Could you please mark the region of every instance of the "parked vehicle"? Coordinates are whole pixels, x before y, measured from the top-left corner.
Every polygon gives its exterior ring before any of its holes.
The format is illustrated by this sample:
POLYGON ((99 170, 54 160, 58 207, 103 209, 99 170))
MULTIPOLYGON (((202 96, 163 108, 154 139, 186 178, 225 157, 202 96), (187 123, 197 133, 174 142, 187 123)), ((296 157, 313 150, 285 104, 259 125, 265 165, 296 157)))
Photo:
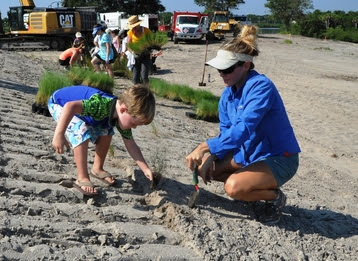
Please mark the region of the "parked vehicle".
POLYGON ((198 42, 206 35, 208 26, 209 20, 208 14, 203 14, 199 12, 174 12, 172 18, 171 29, 168 35, 174 42, 175 45, 180 41, 193 41, 198 42))
MULTIPOLYGON (((100 19, 104 22, 107 27, 108 28, 112 30, 116 29, 121 30, 126 28, 128 22, 128 18, 131 16, 123 12, 110 12, 106 13, 100 13, 100 19)), ((140 20, 142 20, 141 26, 147 27, 148 28, 154 32, 158 31, 158 15, 156 14, 143 14, 138 16, 140 20)))
POLYGON ((231 26, 229 20, 228 12, 226 11, 215 11, 213 15, 212 22, 211 20, 209 31, 207 35, 207 39, 210 40, 217 39, 221 39, 225 38, 225 34, 231 32, 231 26))
POLYGON ((76 32, 81 32, 84 37, 90 39, 93 27, 97 22, 97 13, 95 7, 58 8, 36 7, 33 0, 20 0, 21 6, 11 7, 8 16, 10 28, 10 32, 0 36, 0 48, 12 50, 23 49, 48 49, 63 50, 72 44, 76 32))

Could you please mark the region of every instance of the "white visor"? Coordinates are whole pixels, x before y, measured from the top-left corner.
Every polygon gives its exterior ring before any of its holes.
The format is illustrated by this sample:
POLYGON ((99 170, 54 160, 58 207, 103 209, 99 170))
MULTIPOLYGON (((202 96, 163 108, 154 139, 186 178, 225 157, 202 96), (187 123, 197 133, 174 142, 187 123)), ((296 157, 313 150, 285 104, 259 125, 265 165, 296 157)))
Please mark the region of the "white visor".
POLYGON ((205 63, 215 68, 220 70, 224 70, 232 66, 238 62, 241 61, 245 62, 246 61, 252 62, 253 60, 253 56, 245 54, 232 52, 231 51, 223 50, 219 50, 216 57, 205 63))

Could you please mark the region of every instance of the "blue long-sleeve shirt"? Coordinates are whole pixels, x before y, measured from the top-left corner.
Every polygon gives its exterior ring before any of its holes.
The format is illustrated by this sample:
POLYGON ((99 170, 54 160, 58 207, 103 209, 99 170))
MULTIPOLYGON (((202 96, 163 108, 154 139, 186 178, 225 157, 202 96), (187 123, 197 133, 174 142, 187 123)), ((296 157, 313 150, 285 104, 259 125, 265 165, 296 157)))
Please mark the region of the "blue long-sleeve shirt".
POLYGON ((263 75, 258 74, 255 70, 251 70, 246 81, 242 87, 235 91, 235 88, 231 87, 225 88, 219 102, 220 133, 217 137, 206 140, 211 154, 215 154, 220 160, 230 151, 232 151, 235 162, 245 166, 266 157, 292 154, 300 152, 300 149, 287 115, 283 102, 275 86, 270 79, 263 75))

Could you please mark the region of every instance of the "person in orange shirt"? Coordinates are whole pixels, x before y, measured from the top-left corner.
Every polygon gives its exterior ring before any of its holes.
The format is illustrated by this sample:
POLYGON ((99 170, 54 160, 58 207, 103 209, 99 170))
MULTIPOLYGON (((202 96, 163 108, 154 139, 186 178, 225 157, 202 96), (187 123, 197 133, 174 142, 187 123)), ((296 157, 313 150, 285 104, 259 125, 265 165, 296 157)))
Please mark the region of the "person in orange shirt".
POLYGON ((74 44, 74 46, 62 52, 59 57, 59 63, 61 66, 65 66, 65 69, 68 69, 69 66, 73 66, 81 60, 81 56, 85 47, 83 43, 78 43, 80 44, 74 44))
MULTIPOLYGON (((136 84, 141 83, 141 79, 144 85, 149 83, 149 79, 148 77, 151 64, 150 51, 139 54, 134 53, 127 45, 129 51, 133 54, 135 59, 135 63, 132 69, 133 77, 133 83, 136 84)), ((138 42, 139 39, 146 34, 150 34, 151 32, 149 28, 144 27, 139 25, 144 21, 139 19, 137 15, 133 15, 128 19, 128 23, 127 28, 130 29, 127 34, 128 44, 138 42)))

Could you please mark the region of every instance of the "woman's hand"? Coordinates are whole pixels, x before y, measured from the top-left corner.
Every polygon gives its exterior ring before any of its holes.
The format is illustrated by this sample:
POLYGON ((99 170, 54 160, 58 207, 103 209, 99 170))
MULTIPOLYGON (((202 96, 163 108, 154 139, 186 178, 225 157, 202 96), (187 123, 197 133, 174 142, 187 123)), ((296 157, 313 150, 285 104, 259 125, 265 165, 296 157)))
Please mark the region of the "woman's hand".
POLYGON ((202 162, 203 162, 201 166, 199 166, 198 171, 198 176, 199 174, 202 178, 205 184, 206 184, 212 180, 212 174, 215 169, 215 161, 216 157, 215 155, 207 154, 206 154, 203 159, 202 162))
POLYGON ((209 148, 205 141, 204 142, 196 147, 186 158, 187 167, 193 170, 195 169, 195 165, 199 167, 202 163, 202 158, 204 157, 205 153, 209 152, 209 148))

